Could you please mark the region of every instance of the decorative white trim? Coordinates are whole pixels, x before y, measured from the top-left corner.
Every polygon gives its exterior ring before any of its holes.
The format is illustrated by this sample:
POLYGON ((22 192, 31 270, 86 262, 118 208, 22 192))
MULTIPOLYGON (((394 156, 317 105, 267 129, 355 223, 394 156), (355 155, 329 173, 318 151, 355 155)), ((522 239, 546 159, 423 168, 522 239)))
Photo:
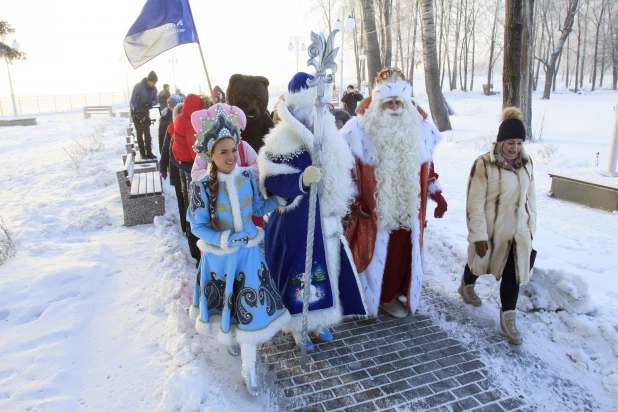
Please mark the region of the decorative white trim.
POLYGON ((302 171, 297 168, 293 167, 288 164, 282 164, 273 162, 267 154, 260 149, 260 152, 258 156, 258 165, 260 172, 259 188, 262 195, 267 199, 267 191, 264 183, 267 177, 271 176, 293 174, 301 173, 302 171))
MULTIPOLYGON (((310 193, 308 191, 304 189, 304 186, 302 180, 303 180, 304 172, 299 176, 299 190, 304 194, 310 193)), ((310 188, 309 189, 310 191, 310 188)))
POLYGON ((365 270, 358 275, 362 285, 370 316, 377 317, 379 308, 383 277, 387 254, 387 250, 390 237, 390 231, 386 230, 381 230, 377 232, 373 256, 371 261, 365 270))
POLYGON ((200 311, 199 307, 194 305, 191 305, 189 309, 189 317, 192 319, 196 319, 199 317, 200 311))
POLYGON ((219 171, 217 173, 217 181, 225 183, 225 186, 230 204, 235 232, 240 232, 243 230, 241 209, 238 197, 238 193, 236 185, 236 177, 240 175, 240 167, 235 167, 231 172, 226 174, 219 171))
POLYGON ((344 235, 340 235, 340 241, 348 258, 352 268, 357 287, 359 291, 362 302, 366 315, 364 316, 355 315, 351 316, 347 316, 345 317, 368 318, 369 316, 369 309, 366 302, 365 296, 363 292, 363 287, 352 256, 352 253, 349 247, 347 240, 344 235))
POLYGON ((256 236, 248 241, 247 245, 245 245, 245 248, 249 248, 257 246, 261 243, 264 237, 264 231, 262 228, 256 227, 257 228, 257 232, 256 236))
POLYGON ((403 80, 399 81, 393 82, 387 82, 381 83, 373 89, 372 94, 372 100, 380 100, 385 99, 391 97, 395 97, 399 98, 403 101, 411 99, 412 95, 412 88, 409 83, 403 80))
POLYGON ((229 238, 231 234, 231 230, 225 230, 221 232, 220 240, 220 244, 219 247, 224 250, 226 250, 230 248, 229 243, 229 238))
POLYGON ((437 178, 436 180, 430 181, 428 185, 428 194, 432 195, 438 193, 442 193, 442 188, 441 184, 437 178))
POLYGON ((348 144, 352 153, 364 163, 370 166, 374 166, 372 159, 373 155, 373 145, 371 137, 365 134, 363 121, 361 116, 355 116, 346 123, 340 131, 340 133, 344 138, 348 144))
POLYGON ((234 326, 236 341, 240 344, 257 344, 265 342, 269 340, 289 322, 291 317, 288 311, 286 309, 280 316, 275 319, 266 327, 260 330, 254 331, 241 329, 238 324, 234 326))

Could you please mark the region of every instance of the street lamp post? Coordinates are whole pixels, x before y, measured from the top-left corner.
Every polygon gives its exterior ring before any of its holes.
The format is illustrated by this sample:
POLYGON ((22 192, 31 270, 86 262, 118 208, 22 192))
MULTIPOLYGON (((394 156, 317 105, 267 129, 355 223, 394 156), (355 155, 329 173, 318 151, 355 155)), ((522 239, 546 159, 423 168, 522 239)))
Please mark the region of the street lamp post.
POLYGON ((344 72, 343 68, 344 60, 344 32, 343 28, 350 30, 354 29, 355 25, 355 20, 350 14, 345 20, 342 28, 342 22, 338 19, 335 25, 335 29, 341 31, 342 37, 341 55, 340 70, 340 78, 339 97, 339 101, 341 101, 344 86, 343 83, 343 78, 344 72))
POLYGON ((176 84, 175 71, 175 64, 179 63, 178 62, 178 61, 173 54, 168 60, 169 61, 167 62, 172 64, 173 80, 174 86, 174 90, 178 88, 176 84))
MULTIPOLYGON (((12 105, 13 107, 14 117, 18 116, 17 112, 17 108, 15 98, 10 71, 10 67, 9 63, 8 58, 4 58, 7 66, 7 71, 8 75, 11 94, 12 105)), ((17 50, 18 50, 20 45, 19 44, 15 39, 11 44, 12 49, 17 50)))
POLYGON ((126 86, 127 96, 127 101, 129 101, 130 103, 131 95, 130 89, 129 85, 127 69, 127 59, 122 57, 119 57, 119 63, 122 62, 124 62, 124 69, 126 86))
POLYGON ((305 52, 306 50, 306 46, 304 43, 304 39, 300 36, 291 36, 289 45, 288 46, 288 50, 291 51, 295 51, 296 55, 296 72, 300 71, 299 70, 298 63, 299 65, 299 51, 305 52), (302 41, 302 45, 300 47, 299 45, 302 41), (294 44, 291 42, 294 41, 294 44))

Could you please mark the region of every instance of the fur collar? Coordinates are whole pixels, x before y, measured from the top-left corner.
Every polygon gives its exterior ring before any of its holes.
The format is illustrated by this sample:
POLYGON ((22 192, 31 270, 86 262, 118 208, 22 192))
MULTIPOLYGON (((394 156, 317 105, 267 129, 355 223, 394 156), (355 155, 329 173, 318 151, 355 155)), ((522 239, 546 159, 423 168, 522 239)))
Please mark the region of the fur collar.
POLYGON ((304 150, 310 151, 313 145, 313 133, 292 115, 289 104, 284 100, 279 100, 275 107, 275 109, 280 120, 275 126, 264 138, 264 145, 260 152, 264 151, 269 155, 273 157, 286 155, 304 150))
POLYGON ((515 160, 514 164, 510 165, 504 158, 502 154, 502 147, 499 141, 492 144, 492 149, 490 150, 489 155, 491 163, 495 165, 504 169, 516 171, 521 167, 525 167, 530 163, 530 158, 523 146, 521 150, 519 158, 515 160))

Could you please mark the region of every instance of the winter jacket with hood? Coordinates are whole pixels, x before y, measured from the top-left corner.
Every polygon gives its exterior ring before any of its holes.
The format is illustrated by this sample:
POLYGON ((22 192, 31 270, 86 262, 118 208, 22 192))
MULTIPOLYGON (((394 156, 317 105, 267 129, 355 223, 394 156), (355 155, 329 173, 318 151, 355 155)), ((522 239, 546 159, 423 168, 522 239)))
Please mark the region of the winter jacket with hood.
POLYGON ((468 254, 468 263, 473 274, 478 275, 490 273, 500 280, 512 245, 514 250, 517 283, 526 283, 530 278, 530 256, 532 239, 536 229, 536 207, 533 162, 522 147, 520 157, 512 167, 502 157, 501 143, 494 143, 491 151, 477 158, 472 167, 468 183, 467 198, 468 254), (475 251, 475 244, 479 241, 488 241, 488 249, 484 258, 480 258, 475 251))
POLYGON ((189 94, 186 99, 182 108, 182 113, 175 118, 173 124, 173 145, 172 149, 174 157, 178 162, 192 162, 195 158, 196 154, 192 147, 196 141, 195 131, 191 122, 191 116, 195 111, 204 109, 204 103, 201 97, 194 94, 189 94))

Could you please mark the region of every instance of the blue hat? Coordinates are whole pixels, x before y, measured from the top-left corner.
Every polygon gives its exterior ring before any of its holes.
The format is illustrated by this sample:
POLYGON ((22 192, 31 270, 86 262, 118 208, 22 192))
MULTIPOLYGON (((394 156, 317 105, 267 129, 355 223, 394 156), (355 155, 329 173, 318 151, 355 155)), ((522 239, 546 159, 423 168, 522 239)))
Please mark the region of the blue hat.
POLYGON ((288 85, 288 93, 297 93, 304 89, 308 89, 307 80, 313 80, 315 77, 307 73, 302 72, 298 72, 292 78, 288 85))
POLYGON ((172 95, 169 99, 168 97, 167 103, 168 107, 172 108, 173 109, 176 105, 180 103, 180 98, 176 95, 172 95))

